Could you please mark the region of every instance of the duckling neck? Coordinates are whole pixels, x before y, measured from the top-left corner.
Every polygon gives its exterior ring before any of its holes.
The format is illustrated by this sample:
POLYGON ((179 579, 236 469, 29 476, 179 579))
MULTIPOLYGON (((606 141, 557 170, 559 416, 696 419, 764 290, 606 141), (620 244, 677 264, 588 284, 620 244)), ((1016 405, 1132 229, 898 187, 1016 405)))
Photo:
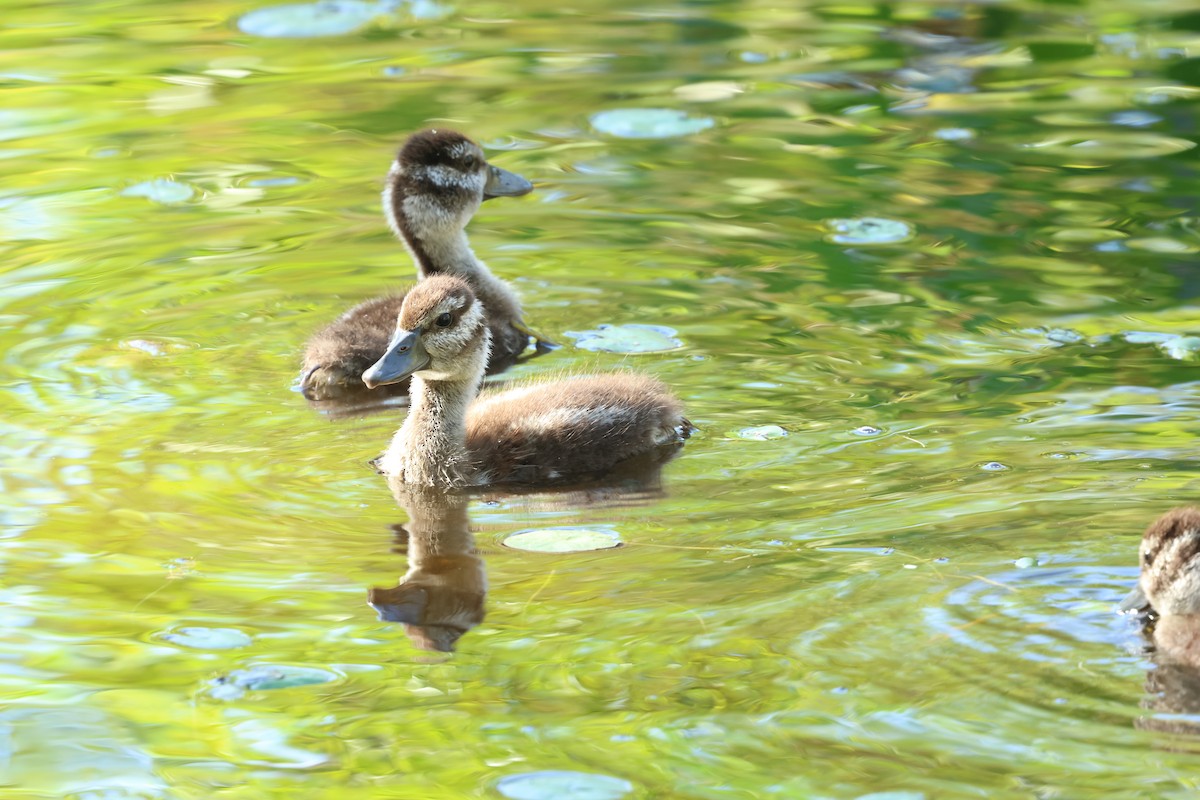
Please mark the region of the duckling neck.
POLYGON ((455 487, 468 485, 474 471, 466 446, 466 411, 478 391, 482 376, 452 380, 428 380, 414 375, 410 390, 410 409, 402 426, 394 436, 387 450, 378 463, 383 472, 406 483, 426 486, 455 487))
POLYGON ((479 263, 470 247, 464 228, 469 217, 456 212, 433 195, 412 191, 398 165, 393 165, 383 192, 383 204, 388 223, 393 232, 404 244, 417 263, 423 277, 446 272, 457 274, 475 269, 479 263))

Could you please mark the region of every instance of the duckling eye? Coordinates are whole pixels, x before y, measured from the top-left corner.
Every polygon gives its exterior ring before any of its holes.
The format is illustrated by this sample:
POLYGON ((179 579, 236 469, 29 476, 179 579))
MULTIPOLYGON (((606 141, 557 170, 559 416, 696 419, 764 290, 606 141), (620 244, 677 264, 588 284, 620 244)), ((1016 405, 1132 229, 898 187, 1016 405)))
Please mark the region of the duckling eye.
POLYGON ((463 161, 464 168, 468 171, 472 172, 478 169, 479 165, 479 162, 477 158, 473 156, 469 156, 463 161))
POLYGON ((445 328, 450 326, 452 322, 452 315, 448 312, 444 312, 435 320, 435 324, 439 327, 445 328))

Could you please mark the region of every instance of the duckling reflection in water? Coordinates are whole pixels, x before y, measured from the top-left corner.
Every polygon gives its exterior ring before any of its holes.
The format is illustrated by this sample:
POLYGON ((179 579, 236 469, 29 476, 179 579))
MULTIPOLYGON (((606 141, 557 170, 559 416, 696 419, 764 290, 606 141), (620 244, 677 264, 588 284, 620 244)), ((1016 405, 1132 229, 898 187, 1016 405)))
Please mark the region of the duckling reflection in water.
POLYGON ((384 454, 374 462, 381 472, 400 482, 426 486, 457 487, 476 485, 547 485, 584 481, 605 475, 629 459, 648 456, 669 459, 693 430, 678 401, 658 380, 632 374, 587 375, 476 396, 483 376, 491 336, 482 305, 468 284, 459 277, 439 276, 424 280, 406 296, 388 352, 362 375, 368 387, 412 379, 410 412, 384 454))
POLYGON ((1149 654, 1156 666, 1147 673, 1145 689, 1151 698, 1146 704, 1157 716, 1137 720, 1137 727, 1175 733, 1200 734, 1200 726, 1193 720, 1163 715, 1200 714, 1200 508, 1183 507, 1171 510, 1153 522, 1144 533, 1139 554, 1140 570, 1139 583, 1121 604, 1121 611, 1143 613, 1143 634, 1150 646, 1149 654))
MULTIPOLYGON (((490 374, 512 366, 534 336, 539 353, 555 345, 536 335, 523 323, 519 301, 509 285, 496 277, 472 251, 464 229, 484 200, 504 196, 520 196, 532 191, 532 184, 523 177, 488 164, 480 147, 461 133, 440 128, 416 133, 404 143, 388 175, 383 195, 384 211, 391 229, 404 244, 417 265, 420 278, 443 274, 459 276, 469 283, 487 310, 493 346, 487 365, 490 374)), ((309 400, 328 400, 366 393, 361 374, 385 353, 405 294, 397 294, 369 300, 351 309, 310 339, 304 356, 300 386, 309 400)), ((392 394, 405 391, 408 384, 399 382, 392 394)))
MULTIPOLYGON (((405 510, 409 522, 397 527, 399 548, 407 553, 408 569, 394 588, 370 588, 367 599, 382 621, 402 623, 406 634, 419 649, 451 652, 463 634, 483 622, 488 584, 484 561, 480 558, 470 526, 467 494, 391 481, 390 485, 397 503, 405 510)), ((659 466, 636 475, 624 474, 601 490, 549 494, 546 498, 561 501, 543 507, 560 512, 566 509, 640 507, 661 496, 659 466)), ((555 515, 561 525, 562 514, 555 515)))
POLYGON ((429 488, 395 486, 394 493, 398 503, 406 510, 409 521, 403 529, 408 559, 408 570, 394 588, 371 588, 367 600, 383 621, 403 623, 407 635, 420 649, 450 652, 464 633, 482 622, 487 588, 486 570, 476 551, 467 513, 468 496, 429 488))

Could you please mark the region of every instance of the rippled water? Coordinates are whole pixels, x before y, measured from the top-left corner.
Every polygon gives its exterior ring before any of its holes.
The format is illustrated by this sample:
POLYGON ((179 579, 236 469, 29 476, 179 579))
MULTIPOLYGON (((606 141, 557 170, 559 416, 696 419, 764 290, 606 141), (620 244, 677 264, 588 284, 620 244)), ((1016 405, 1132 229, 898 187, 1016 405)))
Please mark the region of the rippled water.
POLYGON ((662 5, 330 2, 265 11, 249 3, 11 4, 0 37, 0 310, 3 371, 0 424, 0 786, 6 798, 809 797, 1191 797, 1199 741, 1155 725, 1154 675, 1136 628, 1113 610, 1134 579, 1139 531, 1166 507, 1200 499, 1200 346, 1196 152, 1200 22, 1183 0, 1049 4, 670 3, 662 5), (533 196, 489 203, 470 229, 476 250, 522 291, 529 321, 567 346, 515 370, 514 376, 630 365, 675 386, 701 430, 640 502, 593 496, 485 497, 434 521, 454 568, 472 581, 448 612, 474 624, 445 655, 403 625, 429 598, 383 591, 420 569, 420 527, 368 468, 403 413, 335 418, 312 410, 292 388, 304 339, 349 304, 411 279, 412 267, 378 212, 381 177, 404 134, 431 123, 456 125, 485 143, 494 161, 538 182, 533 196), (503 546, 508 535, 545 528, 598 532, 624 544, 597 552, 539 553, 503 546))

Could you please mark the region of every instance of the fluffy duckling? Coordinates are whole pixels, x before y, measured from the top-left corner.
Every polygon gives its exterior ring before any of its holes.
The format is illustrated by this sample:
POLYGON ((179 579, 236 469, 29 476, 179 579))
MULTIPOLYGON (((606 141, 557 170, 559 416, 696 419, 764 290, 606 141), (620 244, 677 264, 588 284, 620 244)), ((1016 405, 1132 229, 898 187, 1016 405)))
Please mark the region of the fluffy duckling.
POLYGON ((1120 606, 1123 611, 1140 611, 1151 610, 1160 617, 1200 614, 1200 508, 1182 507, 1168 511, 1151 524, 1143 535, 1139 558, 1141 572, 1138 585, 1125 599, 1120 606))
MULTIPOLYGON (((488 372, 499 372, 512 364, 534 336, 541 350, 554 345, 533 333, 522 321, 520 303, 507 283, 495 277, 471 249, 464 229, 483 201, 495 197, 524 195, 534 188, 528 180, 488 163, 480 146, 460 133, 442 128, 414 133, 401 148, 388 175, 383 193, 383 209, 393 233, 402 241, 417 264, 420 279, 445 273, 466 279, 487 309, 493 344, 488 372)), ((300 389, 309 400, 329 399, 364 391, 361 374, 384 354, 392 334, 405 294, 374 298, 351 309, 310 339, 304 356, 300 389)))
POLYGON ((475 485, 524 485, 580 482, 601 477, 628 460, 645 454, 673 452, 693 429, 682 413, 681 404, 661 383, 649 377, 627 374, 590 375, 487 394, 473 402, 484 374, 490 338, 483 306, 466 281, 448 275, 425 279, 407 294, 387 353, 361 376, 370 388, 412 378, 410 409, 405 421, 376 465, 384 474, 403 483, 443 487, 475 485))

